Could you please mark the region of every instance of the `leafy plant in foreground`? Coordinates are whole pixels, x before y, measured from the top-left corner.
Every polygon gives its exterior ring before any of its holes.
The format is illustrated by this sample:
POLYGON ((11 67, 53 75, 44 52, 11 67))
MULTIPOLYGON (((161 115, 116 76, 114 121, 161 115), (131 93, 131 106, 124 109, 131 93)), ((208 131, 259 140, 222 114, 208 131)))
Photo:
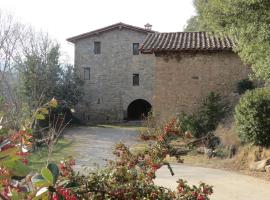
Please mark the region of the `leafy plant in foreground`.
MULTIPOLYGON (((28 163, 27 161, 28 153, 24 152, 23 149, 29 149, 31 145, 31 137, 27 137, 31 134, 31 130, 15 132, 8 137, 10 144, 2 143, 7 139, 3 137, 1 142, 0 163, 0 197, 4 200, 18 199, 19 200, 25 199, 30 200, 74 200, 79 199, 102 200, 139 200, 143 199, 152 200, 208 200, 213 188, 205 184, 189 187, 186 182, 179 180, 177 190, 177 192, 154 184, 155 172, 165 164, 173 175, 172 167, 164 159, 172 151, 169 142, 174 131, 175 123, 175 118, 165 126, 155 142, 143 151, 136 153, 132 153, 123 143, 117 144, 113 152, 116 157, 116 159, 109 162, 105 168, 99 169, 85 175, 78 174, 73 170, 74 160, 66 160, 58 165, 50 162, 46 167, 42 168, 39 173, 29 173, 28 163)), ((35 113, 35 117, 42 118, 46 115, 49 106, 56 106, 57 102, 54 100, 35 113)))

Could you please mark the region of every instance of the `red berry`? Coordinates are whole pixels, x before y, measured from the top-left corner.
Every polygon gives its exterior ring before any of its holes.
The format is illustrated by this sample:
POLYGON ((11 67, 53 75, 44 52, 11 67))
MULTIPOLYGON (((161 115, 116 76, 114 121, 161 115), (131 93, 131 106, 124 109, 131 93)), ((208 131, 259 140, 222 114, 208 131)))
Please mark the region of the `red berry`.
POLYGON ((54 193, 52 199, 53 200, 59 200, 58 195, 54 193))
POLYGON ((202 195, 200 193, 197 197, 197 200, 205 200, 205 197, 202 195))

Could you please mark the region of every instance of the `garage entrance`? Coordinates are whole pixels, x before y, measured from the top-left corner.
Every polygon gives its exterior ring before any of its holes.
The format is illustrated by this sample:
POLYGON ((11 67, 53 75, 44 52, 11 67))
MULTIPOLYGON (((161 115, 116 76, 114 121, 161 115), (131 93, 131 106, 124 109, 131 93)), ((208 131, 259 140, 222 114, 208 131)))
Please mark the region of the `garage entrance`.
POLYGON ((127 116, 128 120, 141 120, 143 116, 147 116, 149 112, 150 112, 152 107, 150 103, 145 100, 142 99, 138 99, 130 103, 127 110, 127 116))

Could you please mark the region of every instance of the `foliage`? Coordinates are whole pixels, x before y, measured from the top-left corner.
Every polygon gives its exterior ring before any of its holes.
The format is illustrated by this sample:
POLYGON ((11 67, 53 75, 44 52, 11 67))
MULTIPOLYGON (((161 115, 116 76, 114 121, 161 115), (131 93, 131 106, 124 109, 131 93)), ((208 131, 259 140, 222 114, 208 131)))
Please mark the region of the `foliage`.
POLYGON ((208 133, 215 130, 216 129, 219 122, 224 116, 226 111, 226 107, 224 103, 223 103, 220 95, 212 92, 210 92, 208 96, 203 100, 203 103, 198 112, 198 113, 190 115, 183 113, 178 117, 178 127, 179 125, 181 131, 183 132, 190 131, 194 136, 198 138, 204 136, 208 133))
POLYGON ((204 100, 200 110, 201 121, 202 121, 205 132, 207 132, 215 130, 219 122, 224 116, 226 112, 227 109, 220 95, 213 92, 210 92, 210 93, 204 100))
POLYGON ((12 125, 16 124, 16 118, 18 118, 18 114, 19 108, 17 100, 15 96, 16 82, 15 65, 19 50, 20 43, 23 39, 22 38, 22 33, 24 26, 16 21, 16 19, 11 15, 7 13, 0 10, 0 64, 0 96, 2 96, 4 105, 0 105, 0 112, 4 110, 5 112, 5 117, 6 121, 13 120, 12 125), (8 112, 5 110, 8 106, 8 112))
POLYGON ((190 187, 183 181, 179 179, 177 191, 175 192, 163 187, 157 186, 153 183, 156 171, 164 165, 167 165, 173 176, 173 172, 169 164, 164 161, 167 154, 170 154, 171 148, 169 144, 172 132, 171 127, 175 126, 175 120, 171 120, 164 128, 162 133, 157 137, 157 141, 147 148, 140 152, 133 153, 122 143, 117 144, 113 152, 117 157, 115 161, 110 161, 107 167, 97 171, 87 176, 76 176, 72 178, 78 185, 83 186, 77 188, 76 193, 80 199, 117 199, 121 200, 136 199, 152 199, 159 200, 174 199, 193 200, 202 199, 200 200, 208 199, 208 197, 212 192, 212 187, 202 184, 198 187, 190 187))
POLYGON ((266 146, 270 146, 270 120, 269 122, 270 116, 270 92, 268 88, 259 88, 245 93, 240 100, 239 104, 235 107, 235 114, 236 128, 240 138, 244 142, 249 142, 258 145, 266 146))
POLYGON ((15 129, 19 129, 24 118, 31 117, 32 112, 37 108, 54 97, 58 99, 60 104, 64 107, 73 107, 82 96, 82 82, 77 76, 73 66, 64 61, 60 51, 60 47, 58 43, 50 38, 47 33, 39 32, 35 31, 32 27, 20 23, 11 15, 0 10, 0 70, 0 95, 4 101, 0 103, 0 112, 5 112, 5 125, 15 129))
POLYGON ((23 187, 15 181, 21 180, 24 177, 30 172, 30 168, 28 166, 28 158, 29 150, 32 145, 32 131, 31 129, 32 121, 42 117, 48 113, 48 108, 58 105, 54 99, 40 108, 34 113, 31 121, 27 120, 21 130, 18 131, 14 130, 10 131, 1 127, 0 128, 1 132, 0 139, 0 197, 5 200, 10 198, 10 196, 16 196, 12 199, 23 199, 26 197, 26 193, 23 192, 24 187, 23 187))
MULTIPOLYGON (((53 149, 52 156, 50 161, 53 162, 57 163, 64 158, 66 158, 70 156, 74 156, 76 155, 72 150, 71 146, 72 144, 72 140, 64 138, 60 138, 57 142, 53 149)), ((39 147, 33 152, 29 155, 29 167, 33 170, 37 170, 41 168, 47 164, 48 152, 49 151, 47 146, 43 145, 39 147)))
POLYGON ((197 32, 206 31, 208 30, 206 26, 200 19, 196 14, 195 16, 193 16, 188 20, 186 25, 184 29, 184 31, 189 32, 197 32))
POLYGON ((157 122, 156 117, 152 110, 148 113, 148 115, 147 116, 143 116, 142 125, 143 126, 138 129, 140 138, 143 140, 149 140, 156 139, 156 136, 160 134, 160 132, 161 128, 157 126, 157 122))
POLYGON ((155 113, 154 113, 152 109, 151 111, 147 113, 147 116, 143 116, 142 119, 142 125, 143 127, 156 128, 157 124, 155 113))
POLYGON ((55 95, 55 98, 65 102, 64 106, 65 105, 67 107, 71 107, 77 104, 83 94, 83 88, 82 90, 83 82, 79 77, 76 71, 75 70, 73 65, 67 64, 63 67, 62 66, 61 75, 61 76, 58 82, 59 84, 57 88, 57 91, 55 95))
MULTIPOLYGON (((6 138, 1 138, 0 167, 0 196, 3 200, 20 199, 65 200, 86 199, 101 200, 112 199, 127 200, 131 199, 168 200, 172 199, 185 200, 207 200, 212 193, 212 187, 202 183, 197 187, 195 186, 191 187, 183 180, 178 181, 177 191, 172 191, 163 187, 157 186, 152 182, 155 177, 155 172, 163 165, 167 165, 172 174, 174 174, 169 164, 163 161, 166 155, 170 153, 170 146, 168 143, 172 133, 171 129, 175 123, 175 119, 165 126, 163 131, 159 136, 157 141, 142 152, 135 153, 131 153, 127 147, 123 144, 117 144, 115 148, 114 153, 117 157, 115 161, 110 161, 107 167, 93 172, 87 175, 81 175, 73 171, 74 159, 62 161, 59 166, 51 162, 47 166, 42 168, 39 173, 33 174, 29 174, 29 169, 27 165, 27 161, 28 153, 23 152, 22 149, 27 145, 31 145, 31 130, 15 132, 8 137, 9 144, 5 144, 6 138), (19 144, 22 148, 18 148, 15 144, 19 144), (13 183, 16 178, 17 180, 16 184, 13 183)), ((48 113, 48 106, 56 106, 56 101, 54 100, 35 112, 35 117, 42 118, 48 113)))
POLYGON ((72 166, 75 164, 74 160, 70 159, 71 160, 66 160, 61 163, 59 167, 55 164, 54 163, 50 163, 45 167, 42 168, 40 174, 36 174, 35 176, 32 176, 31 181, 34 184, 32 185, 36 188, 28 195, 31 196, 35 196, 35 199, 39 199, 66 200, 77 200, 76 195, 72 189, 72 184, 70 184, 70 180, 69 179, 71 175, 72 171, 72 166))
POLYGON ((52 98, 57 98, 60 103, 66 106, 74 106, 78 101, 82 94, 82 82, 77 76, 74 70, 73 66, 67 64, 62 66, 59 60, 60 56, 60 48, 58 44, 50 42, 48 37, 42 36, 39 37, 46 37, 35 45, 43 47, 42 51, 40 52, 34 49, 34 50, 27 53, 26 58, 23 63, 19 66, 21 85, 22 94, 25 99, 28 103, 30 108, 35 108, 42 103, 47 101, 52 98))
MULTIPOLYGON (((198 12, 197 14, 193 16, 189 19, 188 20, 185 27, 185 31, 191 32, 208 31, 209 29, 206 24, 198 14, 198 12)), ((204 6, 204 2, 200 0, 193 0, 193 3, 196 9, 197 13, 198 11, 198 10, 203 4, 204 6)))
POLYGON ((161 135, 163 131, 170 130, 170 134, 171 133, 176 136, 177 135, 179 135, 179 131, 177 126, 176 128, 176 119, 174 119, 169 122, 163 127, 155 127, 154 128, 153 123, 145 123, 144 126, 146 127, 143 127, 139 128, 139 135, 140 139, 145 140, 155 140, 161 135))
POLYGON ((243 61, 251 66, 257 78, 269 81, 270 77, 270 68, 269 70, 270 61, 270 1, 266 0, 214 0, 202 1, 198 0, 201 4, 195 4, 199 19, 212 31, 223 33, 234 39, 237 44, 235 51, 237 51, 243 61))
POLYGON ((139 136, 141 140, 152 140, 156 139, 157 135, 158 135, 160 130, 158 129, 151 128, 145 127, 140 127, 138 130, 139 136))
POLYGON ((248 79, 244 79, 242 80, 237 83, 237 90, 239 94, 243 94, 244 93, 248 90, 250 90, 254 89, 254 86, 252 81, 248 79))
POLYGON ((188 115, 183 112, 178 116, 177 121, 179 127, 182 132, 186 132, 188 131, 192 133, 194 137, 200 137, 201 133, 201 131, 204 129, 201 126, 199 115, 191 114, 193 115, 188 115))

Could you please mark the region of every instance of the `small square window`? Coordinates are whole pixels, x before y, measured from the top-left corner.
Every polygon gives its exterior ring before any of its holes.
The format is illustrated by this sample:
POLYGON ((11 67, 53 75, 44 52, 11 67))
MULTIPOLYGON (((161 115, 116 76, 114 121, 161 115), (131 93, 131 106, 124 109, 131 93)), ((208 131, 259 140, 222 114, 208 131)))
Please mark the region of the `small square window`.
POLYGON ((133 86, 139 86, 139 74, 133 74, 133 86))
POLYGON ((192 79, 199 80, 199 77, 197 76, 192 76, 192 79))
POLYGON ((91 68, 88 67, 84 68, 84 80, 90 80, 90 69, 91 68))
POLYGON ((100 54, 101 52, 101 42, 96 42, 98 41, 94 42, 94 54, 100 54))
POLYGON ((139 43, 133 43, 133 55, 139 55, 139 43))

